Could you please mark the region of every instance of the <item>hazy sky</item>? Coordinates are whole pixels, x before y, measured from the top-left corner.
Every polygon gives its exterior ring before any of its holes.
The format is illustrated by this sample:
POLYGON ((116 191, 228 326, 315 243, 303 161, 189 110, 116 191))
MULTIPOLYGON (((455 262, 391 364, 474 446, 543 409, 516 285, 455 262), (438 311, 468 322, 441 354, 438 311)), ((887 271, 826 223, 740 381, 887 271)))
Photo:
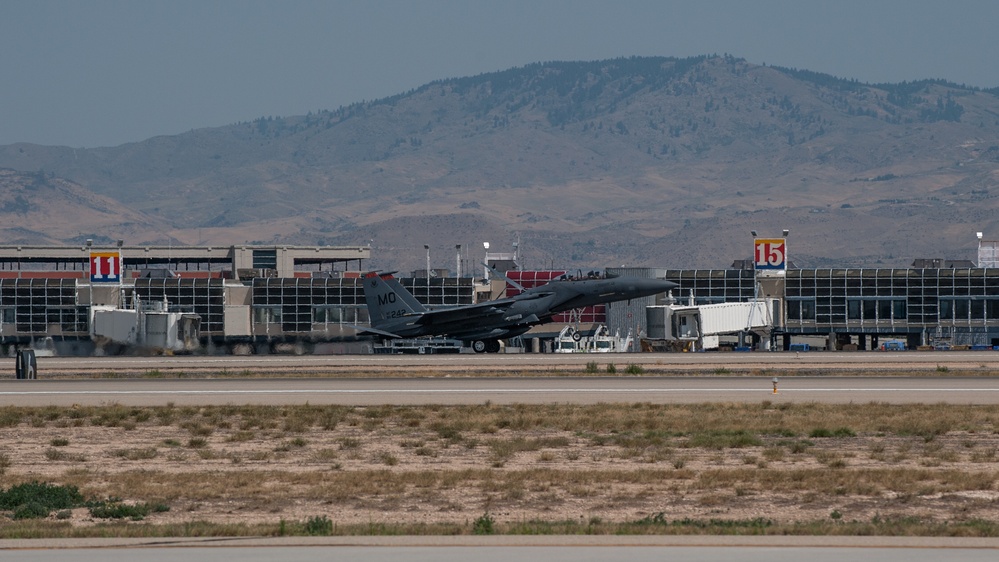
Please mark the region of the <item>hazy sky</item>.
POLYGON ((936 78, 988 88, 999 86, 999 2, 991 0, 785 0, 619 0, 615 1, 511 0, 200 1, 3 0, 0 4, 0 144, 23 142, 81 147, 108 146, 268 116, 289 116, 397 94, 436 79, 473 75, 548 60, 593 60, 633 55, 682 56, 729 53, 750 62, 801 68, 874 83, 936 78))

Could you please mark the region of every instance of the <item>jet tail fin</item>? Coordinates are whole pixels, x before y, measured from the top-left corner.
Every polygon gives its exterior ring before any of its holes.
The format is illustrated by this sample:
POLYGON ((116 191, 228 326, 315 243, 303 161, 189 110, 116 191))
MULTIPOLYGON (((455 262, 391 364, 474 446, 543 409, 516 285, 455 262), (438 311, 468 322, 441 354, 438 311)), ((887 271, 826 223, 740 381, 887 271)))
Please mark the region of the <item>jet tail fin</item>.
POLYGON ((390 275, 386 276, 382 275, 382 279, 411 310, 413 312, 424 312, 427 310, 424 305, 417 300, 410 292, 403 287, 399 281, 390 275))
POLYGON ((372 327, 376 327, 382 321, 393 318, 397 318, 410 314, 418 314, 426 311, 425 307, 394 278, 390 273, 370 272, 363 277, 363 289, 372 327))

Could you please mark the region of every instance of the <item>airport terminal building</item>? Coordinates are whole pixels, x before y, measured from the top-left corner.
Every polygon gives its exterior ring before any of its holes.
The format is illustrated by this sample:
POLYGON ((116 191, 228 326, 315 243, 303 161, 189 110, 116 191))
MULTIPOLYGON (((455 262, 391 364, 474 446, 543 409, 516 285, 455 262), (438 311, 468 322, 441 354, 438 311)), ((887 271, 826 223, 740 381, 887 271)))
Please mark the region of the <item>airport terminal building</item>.
POLYGON ((856 346, 860 350, 877 348, 879 339, 898 338, 906 340, 910 348, 923 345, 999 346, 999 268, 977 267, 967 262, 954 263, 941 260, 917 260, 910 268, 789 269, 780 277, 758 279, 756 272, 737 262, 732 268, 723 270, 667 270, 665 278, 679 284, 677 293, 684 296, 693 293, 696 304, 751 300, 758 297, 778 297, 782 305, 775 331, 780 337, 778 344, 785 349, 795 336, 824 336, 832 339, 830 347, 856 346))
MULTIPOLYGON (((359 276, 371 254, 368 247, 235 246, 219 247, 140 247, 119 245, 99 247, 0 246, 0 341, 5 351, 46 341, 61 354, 87 354, 95 351, 94 324, 97 313, 111 309, 137 309, 155 304, 157 310, 179 314, 195 323, 200 346, 221 351, 268 353, 285 344, 307 352, 367 352, 371 343, 359 345, 354 326, 368 323, 359 276)), ((644 307, 671 298, 676 302, 705 304, 775 298, 779 304, 774 320, 773 347, 786 349, 797 337, 820 336, 834 349, 872 349, 887 338, 905 339, 909 346, 999 346, 999 268, 996 263, 997 243, 983 243, 977 264, 967 261, 917 260, 908 268, 783 269, 776 272, 759 270, 751 260, 734 262, 730 268, 701 270, 642 268, 607 269, 608 273, 662 278, 679 284, 669 297, 615 303, 559 319, 564 322, 600 322, 615 331, 645 333, 644 307)), ((468 304, 500 296, 504 283, 449 275, 447 271, 418 272, 399 281, 421 301, 432 307, 468 304)), ((518 271, 518 280, 548 280, 562 271, 518 271)))

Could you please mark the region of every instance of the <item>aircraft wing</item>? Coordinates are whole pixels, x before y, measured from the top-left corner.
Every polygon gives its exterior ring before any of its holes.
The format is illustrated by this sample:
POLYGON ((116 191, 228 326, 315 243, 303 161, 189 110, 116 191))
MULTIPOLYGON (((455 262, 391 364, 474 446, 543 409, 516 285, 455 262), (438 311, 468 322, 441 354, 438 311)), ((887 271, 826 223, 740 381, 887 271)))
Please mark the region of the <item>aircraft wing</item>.
POLYGON ((514 303, 498 303, 498 301, 447 309, 433 310, 422 313, 416 324, 426 325, 437 324, 443 324, 476 318, 487 318, 501 315, 514 303))
POLYGON ((577 295, 556 306, 552 307, 552 312, 559 313, 588 305, 590 303, 583 303, 584 297, 581 295, 577 295))
POLYGON ((522 294, 521 295, 477 304, 445 309, 432 310, 421 313, 420 317, 415 323, 425 325, 443 324, 478 318, 487 318, 503 315, 515 302, 545 297, 546 293, 522 294))

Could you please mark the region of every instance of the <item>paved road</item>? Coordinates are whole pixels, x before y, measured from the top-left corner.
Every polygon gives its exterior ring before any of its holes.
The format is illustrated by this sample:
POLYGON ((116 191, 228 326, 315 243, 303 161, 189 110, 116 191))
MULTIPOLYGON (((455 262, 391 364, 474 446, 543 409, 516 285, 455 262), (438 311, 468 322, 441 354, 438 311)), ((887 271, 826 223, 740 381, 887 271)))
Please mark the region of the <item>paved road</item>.
MULTIPOLYGON (((624 562, 659 562, 663 560, 701 562, 724 560, 738 560, 742 562, 841 562, 847 557, 870 562, 928 562, 949 561, 994 562, 998 553, 993 549, 945 548, 928 551, 909 548, 887 549, 883 548, 763 547, 747 548, 702 546, 698 547, 565 547, 360 547, 345 546, 341 547, 293 547, 271 548, 208 547, 177 549, 128 549, 127 553, 116 548, 83 550, 43 550, 12 553, 19 562, 102 562, 122 556, 134 556, 147 562, 172 562, 178 560, 193 562, 226 562, 232 560, 247 562, 269 562, 276 560, 291 562, 322 562, 333 560, 364 562, 391 562, 402 560, 413 562, 463 561, 468 562, 506 562, 513 559, 559 562, 602 562, 608 560, 624 562)), ((0 560, 4 559, 0 550, 0 560)))
POLYGON ((860 560, 882 562, 895 561, 916 562, 944 560, 991 561, 996 559, 999 542, 995 539, 931 537, 802 537, 666 536, 615 537, 611 536, 501 536, 497 537, 355 537, 252 539, 228 538, 192 539, 148 539, 32 541, 0 541, 0 560, 10 559, 26 562, 93 562, 127 556, 154 562, 171 560, 210 561, 240 560, 246 562, 278 560, 296 561, 359 560, 368 562, 398 560, 422 561, 457 560, 480 562, 503 562, 513 559, 577 562, 613 559, 628 562, 671 560, 695 561, 724 560, 783 562, 806 560, 820 562, 838 562, 847 557, 860 560))
POLYGON ((140 406, 162 405, 171 402, 177 405, 240 404, 335 404, 358 405, 395 404, 403 405, 436 404, 526 403, 532 404, 553 402, 587 404, 608 402, 696 403, 701 402, 787 402, 864 403, 868 402, 913 403, 999 404, 999 378, 992 376, 962 377, 937 375, 877 377, 796 376, 779 379, 778 394, 773 394, 772 377, 706 375, 681 377, 639 376, 597 377, 506 377, 318 378, 108 379, 0 380, 0 405, 95 405, 113 403, 140 406))
MULTIPOLYGON (((336 372, 347 370, 359 371, 392 369, 421 370, 440 372, 482 370, 521 372, 555 371, 564 369, 581 370, 590 362, 596 362, 601 370, 613 363, 620 369, 630 364, 639 365, 649 371, 664 372, 769 371, 840 371, 864 369, 890 373, 916 371, 967 371, 978 372, 999 371, 999 351, 873 352, 804 352, 700 353, 560 354, 482 354, 422 355, 313 355, 126 357, 38 357, 38 367, 40 375, 60 373, 147 373, 157 371, 165 374, 182 372, 253 373, 300 371, 336 372)), ((4 357, 0 362, 0 372, 14 373, 14 359, 4 357)))

